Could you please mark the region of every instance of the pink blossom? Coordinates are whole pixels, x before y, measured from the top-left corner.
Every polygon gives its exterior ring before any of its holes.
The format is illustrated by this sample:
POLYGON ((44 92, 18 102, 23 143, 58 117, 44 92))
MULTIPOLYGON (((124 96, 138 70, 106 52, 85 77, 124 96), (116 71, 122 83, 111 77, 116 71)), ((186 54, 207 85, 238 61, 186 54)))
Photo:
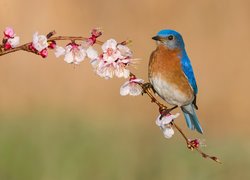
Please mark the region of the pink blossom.
POLYGON ((55 49, 56 47, 56 41, 52 40, 54 41, 49 41, 48 44, 48 48, 51 49, 55 49))
POLYGON ((28 46, 28 47, 31 51, 36 52, 37 51, 34 47, 32 43, 31 42, 28 46))
POLYGON ((188 140, 192 145, 194 147, 199 148, 200 146, 205 147, 206 146, 204 138, 203 140, 199 139, 195 138, 197 139, 188 139, 188 140))
POLYGON ((91 37, 87 38, 82 44, 83 48, 86 49, 91 46, 92 46, 96 43, 96 39, 100 36, 102 35, 102 33, 101 29, 97 28, 96 28, 92 30, 91 33, 91 37))
POLYGON ((41 51, 38 53, 44 58, 46 58, 48 55, 48 50, 46 48, 41 51))
POLYGON ((4 36, 7 38, 13 38, 15 35, 14 30, 10 27, 6 27, 4 32, 4 36))
POLYGON ((7 50, 12 48, 10 43, 8 42, 4 44, 4 50, 7 50))
POLYGON ((91 33, 91 37, 86 40, 87 44, 89 44, 89 46, 93 46, 91 45, 95 44, 97 38, 102 35, 102 33, 101 29, 97 28, 96 28, 92 30, 91 33))
POLYGON ((94 45, 96 41, 96 37, 93 36, 87 39, 85 44, 88 46, 90 46, 94 45))
POLYGON ((91 35, 97 38, 98 37, 102 35, 102 30, 99 28, 94 28, 91 33, 91 35))
POLYGON ((131 78, 130 77, 129 81, 127 81, 121 86, 120 90, 120 94, 123 96, 129 95, 133 96, 137 96, 141 94, 142 93, 142 89, 140 85, 139 84, 139 83, 143 83, 145 81, 141 79, 131 78))
POLYGON ((162 115, 159 115, 156 120, 156 125, 159 126, 162 131, 163 131, 164 137, 169 139, 170 138, 174 135, 174 131, 172 127, 171 122, 179 116, 179 113, 178 113, 174 115, 172 114, 168 114, 162 117, 162 115))
POLYGON ((9 27, 7 27, 4 32, 4 42, 3 40, 4 48, 5 50, 17 47, 17 44, 18 46, 20 40, 19 36, 15 36, 17 35, 15 34, 13 29, 9 27))

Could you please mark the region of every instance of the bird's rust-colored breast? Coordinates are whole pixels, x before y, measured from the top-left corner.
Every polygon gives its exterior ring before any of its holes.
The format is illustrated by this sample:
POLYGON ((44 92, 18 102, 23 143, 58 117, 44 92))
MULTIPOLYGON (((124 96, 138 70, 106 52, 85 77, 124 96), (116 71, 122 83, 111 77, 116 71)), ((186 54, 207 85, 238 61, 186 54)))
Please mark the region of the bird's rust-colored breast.
MULTIPOLYGON (((170 50, 163 46, 164 45, 159 45, 155 51, 151 54, 149 65, 149 79, 151 80, 155 77, 161 78, 162 80, 175 87, 180 92, 184 95, 185 95, 188 100, 188 101, 192 101, 194 96, 193 90, 190 85, 183 71, 182 71, 180 59, 180 50, 170 50)), ((158 93, 161 97, 165 96, 158 93)))

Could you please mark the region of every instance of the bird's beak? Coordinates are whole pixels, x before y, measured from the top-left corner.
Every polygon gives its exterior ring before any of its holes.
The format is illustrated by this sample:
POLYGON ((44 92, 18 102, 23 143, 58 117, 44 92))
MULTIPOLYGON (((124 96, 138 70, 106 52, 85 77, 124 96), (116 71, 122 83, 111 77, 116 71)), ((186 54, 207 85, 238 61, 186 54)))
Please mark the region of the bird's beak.
POLYGON ((152 37, 152 39, 158 41, 162 41, 163 39, 163 38, 157 35, 157 36, 152 37))

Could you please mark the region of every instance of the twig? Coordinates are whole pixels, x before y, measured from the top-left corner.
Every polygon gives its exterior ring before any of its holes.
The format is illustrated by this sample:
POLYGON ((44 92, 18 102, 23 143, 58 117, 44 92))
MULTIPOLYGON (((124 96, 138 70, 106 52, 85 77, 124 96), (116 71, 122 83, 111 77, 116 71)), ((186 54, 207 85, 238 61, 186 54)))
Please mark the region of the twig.
POLYGON ((194 149, 202 155, 202 157, 206 158, 210 158, 212 160, 221 164, 222 163, 217 157, 213 156, 211 156, 205 153, 198 147, 193 144, 192 141, 190 141, 184 133, 179 126, 176 125, 176 123, 172 122, 172 124, 180 133, 185 140, 187 144, 188 149, 192 150, 194 149))
MULTIPOLYGON (((48 33, 47 38, 48 36, 48 42, 53 41, 68 40, 73 41, 79 40, 80 41, 84 41, 88 39, 89 38, 78 36, 60 36, 52 37, 55 33, 55 31, 50 31, 52 32, 48 33)), ((33 42, 30 42, 19 46, 17 46, 17 47, 6 50, 2 50, 3 46, 1 44, 0 47, 0 56, 1 56, 18 51, 22 50, 25 51, 29 52, 34 53, 34 51, 30 50, 28 46, 33 42)), ((104 43, 98 40, 96 40, 95 43, 101 45, 104 43)))
POLYGON ((0 51, 0 56, 1 56, 11 53, 22 50, 30 52, 31 52, 33 51, 29 51, 28 46, 31 42, 29 43, 27 43, 14 48, 2 51, 1 53, 0 51))
MULTIPOLYGON (((52 41, 55 40, 53 41, 64 40, 72 40, 70 41, 74 40, 73 41, 79 40, 83 41, 88 39, 89 38, 78 36, 55 36, 57 37, 52 37, 48 39, 48 41, 52 41)), ((104 43, 101 41, 96 40, 96 42, 94 43, 101 45, 104 43)))
MULTIPOLYGON (((160 103, 154 96, 151 92, 151 88, 149 87, 148 88, 148 84, 150 86, 152 84, 148 83, 138 83, 141 87, 143 89, 143 93, 146 93, 150 98, 152 103, 158 104, 156 105, 158 106, 160 110, 167 109, 168 109, 166 105, 165 107, 165 105, 160 103)), ((130 73, 130 77, 136 77, 131 71, 130 73)))

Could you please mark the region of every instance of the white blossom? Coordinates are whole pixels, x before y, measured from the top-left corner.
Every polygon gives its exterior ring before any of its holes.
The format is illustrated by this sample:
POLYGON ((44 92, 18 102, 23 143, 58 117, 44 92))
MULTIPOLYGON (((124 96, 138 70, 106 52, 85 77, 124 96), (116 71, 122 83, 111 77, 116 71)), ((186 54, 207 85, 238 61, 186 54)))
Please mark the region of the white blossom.
POLYGON ((98 59, 98 52, 91 46, 87 48, 86 51, 87 57, 92 60, 96 59, 97 57, 98 59))
POLYGON ((102 60, 98 62, 95 63, 97 63, 96 66, 96 73, 100 76, 105 78, 106 79, 113 78, 113 77, 115 74, 115 67, 116 69, 115 65, 117 64, 113 63, 107 63, 102 60))
POLYGON ((86 56, 86 53, 84 49, 80 46, 76 44, 70 44, 66 46, 65 51, 65 55, 64 59, 67 63, 71 63, 78 64, 83 61, 86 56))
POLYGON ((115 74, 118 78, 125 77, 123 78, 128 78, 130 74, 130 71, 127 69, 126 68, 123 64, 116 64, 115 74))
POLYGON ((145 81, 141 79, 137 79, 133 78, 134 79, 129 79, 131 80, 127 81, 121 86, 120 90, 120 94, 123 96, 129 95, 133 96, 137 96, 141 94, 142 93, 142 89, 140 85, 137 83, 142 83, 145 81))
POLYGON ((64 48, 60 46, 56 46, 55 51, 55 55, 57 58, 61 56, 65 55, 65 49, 64 48))
POLYGON ((178 113, 174 115, 172 114, 168 114, 162 117, 162 115, 159 115, 156 120, 156 125, 160 127, 160 128, 163 132, 165 138, 170 138, 174 135, 174 131, 172 127, 171 122, 175 119, 181 114, 178 113))
POLYGON ((38 32, 36 32, 35 34, 34 32, 33 39, 33 47, 39 52, 40 52, 44 49, 48 47, 47 37, 44 35, 38 35, 38 32))
POLYGON ((103 55, 103 60, 107 62, 107 63, 111 63, 115 61, 119 58, 121 57, 121 53, 120 52, 117 48, 117 43, 114 39, 110 39, 108 40, 102 45, 103 55))
POLYGON ((120 52, 121 54, 124 58, 129 57, 133 56, 132 55, 132 52, 131 51, 127 46, 119 44, 117 47, 117 48, 120 52))
POLYGON ((164 130, 163 128, 163 133, 165 138, 169 139, 170 138, 174 135, 174 131, 173 128, 165 128, 164 130))
POLYGON ((13 38, 9 38, 7 41, 10 45, 13 49, 14 48, 18 46, 20 41, 20 37, 18 36, 14 36, 13 38))

